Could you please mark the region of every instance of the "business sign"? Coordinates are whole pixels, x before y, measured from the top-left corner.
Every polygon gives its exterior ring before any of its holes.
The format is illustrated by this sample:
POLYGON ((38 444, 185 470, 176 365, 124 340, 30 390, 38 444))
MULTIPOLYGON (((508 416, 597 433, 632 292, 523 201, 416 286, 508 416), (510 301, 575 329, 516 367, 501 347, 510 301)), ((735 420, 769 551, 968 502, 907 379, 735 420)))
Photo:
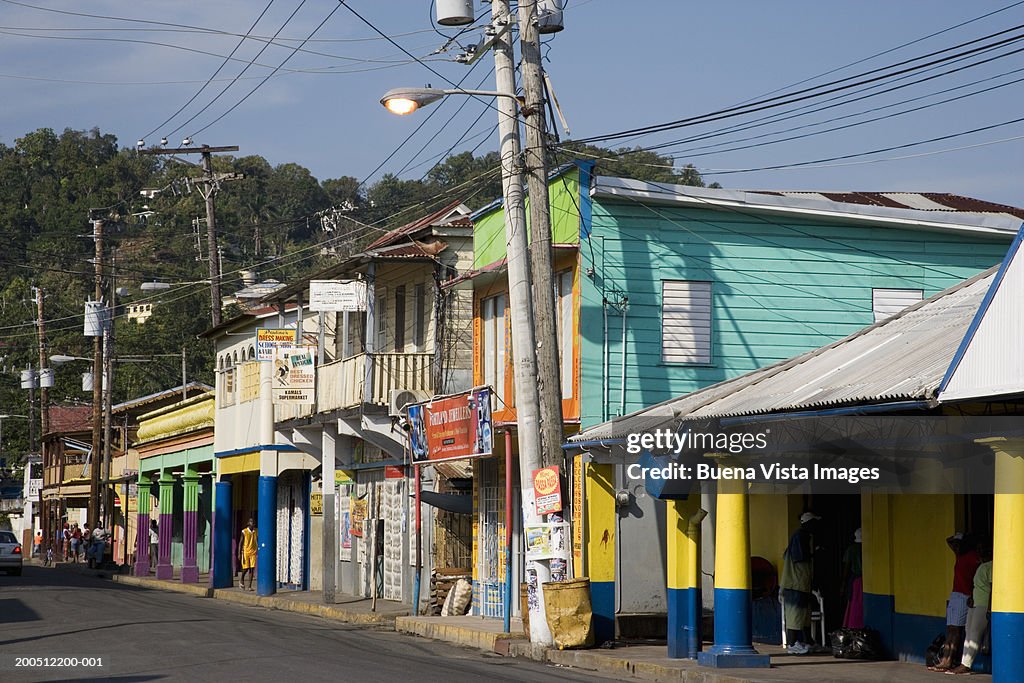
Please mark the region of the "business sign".
POLYGON ((583 503, 584 497, 583 456, 578 454, 573 458, 572 487, 572 554, 575 576, 585 575, 583 567, 583 547, 584 525, 583 503))
POLYGON ((558 466, 550 466, 532 471, 532 477, 535 497, 534 498, 535 507, 537 515, 542 515, 562 511, 562 502, 559 470, 558 466))
POLYGON ((410 432, 411 447, 414 463, 460 459, 490 455, 493 449, 493 433, 491 415, 491 391, 489 386, 466 393, 409 406, 407 410, 410 432))
POLYGON ((265 329, 260 328, 256 332, 257 361, 272 361, 274 357, 274 352, 275 348, 283 346, 291 346, 295 344, 295 330, 291 329, 273 329, 269 328, 265 329))
POLYGON ((309 291, 309 309, 313 311, 328 312, 361 311, 366 310, 367 290, 365 281, 355 280, 342 281, 336 280, 311 280, 309 291))
POLYGON ((38 498, 41 489, 43 485, 43 480, 41 479, 30 479, 28 482, 28 498, 31 502, 38 498))
POLYGON ((342 485, 355 484, 354 479, 353 472, 348 470, 336 469, 334 477, 336 486, 342 485))
POLYGON ((274 348, 273 364, 273 403, 290 403, 311 404, 315 402, 316 354, 316 346, 282 346, 274 348))
POLYGON ((405 470, 404 466, 395 466, 389 465, 384 467, 384 475, 385 479, 405 479, 405 470))
POLYGON ((323 494, 320 492, 311 492, 310 497, 310 516, 323 516, 323 494))

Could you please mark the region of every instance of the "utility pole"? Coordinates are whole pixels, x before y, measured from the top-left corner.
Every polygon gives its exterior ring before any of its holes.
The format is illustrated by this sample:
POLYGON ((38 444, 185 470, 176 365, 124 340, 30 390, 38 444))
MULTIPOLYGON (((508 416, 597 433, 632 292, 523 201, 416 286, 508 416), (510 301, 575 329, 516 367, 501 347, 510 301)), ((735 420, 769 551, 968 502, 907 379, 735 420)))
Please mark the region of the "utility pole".
POLYGON ((212 153, 239 151, 237 146, 224 146, 212 147, 208 145, 193 149, 188 147, 168 149, 164 148, 140 149, 138 153, 153 155, 202 154, 203 178, 192 180, 199 186, 205 201, 207 218, 207 249, 211 287, 211 317, 213 326, 219 325, 222 317, 221 305, 220 266, 218 255, 214 203, 215 194, 219 190, 221 181, 243 180, 245 174, 231 173, 214 173, 212 166, 212 153))
POLYGON ((540 36, 537 21, 537 0, 520 0, 518 4, 520 45, 522 56, 521 70, 525 99, 522 111, 526 136, 525 165, 530 201, 530 254, 533 279, 534 314, 537 340, 537 377, 541 417, 542 467, 562 464, 563 422, 559 349, 554 292, 552 247, 546 155, 546 120, 544 110, 545 99, 540 47, 540 36))
POLYGON ((114 315, 116 311, 116 248, 112 251, 111 270, 109 280, 109 311, 108 320, 103 329, 103 378, 102 382, 103 404, 103 491, 101 503, 103 526, 109 533, 112 529, 113 511, 111 485, 111 436, 113 377, 114 315))
MULTIPOLYGON (((47 361, 45 337, 44 304, 42 288, 34 287, 37 319, 38 368, 40 379, 47 366, 47 361)), ((41 442, 43 437, 49 432, 49 393, 48 388, 44 382, 40 381, 41 442)))
MULTIPOLYGON (((102 427, 103 352, 105 329, 107 322, 105 313, 101 310, 100 315, 100 323, 104 328, 103 335, 94 337, 93 367, 92 372, 93 383, 92 410, 92 439, 90 461, 90 492, 88 514, 89 529, 94 529, 99 518, 100 480, 100 462, 102 427)), ((103 297, 103 234, 105 219, 97 216, 92 218, 95 249, 94 256, 94 297, 96 302, 101 302, 103 297)))
MULTIPOLYGON (((505 218, 513 358, 523 523, 525 527, 542 522, 534 506, 532 471, 541 467, 540 408, 537 382, 536 343, 534 327, 534 308, 531 293, 531 265, 529 260, 523 189, 521 155, 516 101, 507 97, 496 98, 498 112, 505 218)), ((530 611, 530 642, 549 645, 553 642, 545 617, 542 584, 550 580, 550 570, 546 563, 531 561, 526 564, 530 611)), ((499 34, 493 44, 497 92, 516 93, 511 30, 499 34)), ((496 28, 512 22, 508 0, 492 0, 492 18, 496 28)))

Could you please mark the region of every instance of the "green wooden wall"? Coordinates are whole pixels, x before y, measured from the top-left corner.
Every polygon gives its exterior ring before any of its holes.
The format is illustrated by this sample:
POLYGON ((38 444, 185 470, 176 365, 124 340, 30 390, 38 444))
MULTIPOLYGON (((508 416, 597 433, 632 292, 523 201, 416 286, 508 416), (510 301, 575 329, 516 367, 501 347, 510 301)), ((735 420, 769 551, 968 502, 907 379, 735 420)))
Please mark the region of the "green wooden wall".
POLYGON ((603 411, 603 297, 614 303, 628 296, 626 327, 626 414, 840 339, 873 322, 872 288, 917 288, 928 297, 999 262, 1012 238, 875 226, 833 220, 799 219, 757 214, 641 204, 630 200, 594 199, 592 238, 580 245, 582 302, 580 315, 582 423, 586 428, 618 414, 622 349, 621 309, 609 307, 609 406, 603 411), (704 365, 670 364, 661 361, 661 281, 667 279, 696 280, 712 282, 712 362, 704 365))

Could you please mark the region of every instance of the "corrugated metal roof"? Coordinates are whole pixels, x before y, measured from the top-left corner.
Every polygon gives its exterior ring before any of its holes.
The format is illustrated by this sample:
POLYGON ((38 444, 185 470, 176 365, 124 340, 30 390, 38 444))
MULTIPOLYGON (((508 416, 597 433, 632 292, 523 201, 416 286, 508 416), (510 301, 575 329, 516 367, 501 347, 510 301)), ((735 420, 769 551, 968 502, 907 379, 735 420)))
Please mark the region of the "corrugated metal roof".
POLYGON ((678 419, 700 419, 754 415, 911 400, 933 400, 945 373, 978 308, 995 276, 996 268, 991 269, 942 292, 891 317, 832 344, 589 429, 574 437, 575 441, 613 439, 667 425, 678 419))
POLYGON ((373 251, 382 247, 390 245, 423 229, 435 225, 457 225, 465 227, 472 227, 472 222, 468 220, 469 212, 468 208, 464 207, 461 200, 455 200, 441 209, 393 230, 383 235, 368 246, 365 251, 373 251), (460 221, 466 218, 466 226, 460 221))

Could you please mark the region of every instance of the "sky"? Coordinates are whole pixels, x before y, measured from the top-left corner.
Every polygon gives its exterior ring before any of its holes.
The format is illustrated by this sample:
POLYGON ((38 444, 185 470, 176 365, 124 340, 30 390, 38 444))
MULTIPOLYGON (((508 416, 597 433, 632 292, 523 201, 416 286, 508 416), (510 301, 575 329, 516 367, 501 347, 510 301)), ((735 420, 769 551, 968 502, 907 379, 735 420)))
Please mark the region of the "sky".
MULTIPOLYGON (((545 66, 571 132, 559 136, 581 139, 685 119, 814 87, 834 80, 847 89, 791 103, 775 98, 772 108, 706 123, 598 143, 613 147, 661 145, 677 164, 693 163, 711 181, 733 189, 948 192, 1024 207, 1024 102, 1024 29, 1024 2, 939 0, 779 1, 567 0, 564 31, 545 38, 545 66), (947 61, 896 76, 892 73, 946 57, 947 61), (985 50, 947 59, 978 46, 985 50)), ((430 0, 278 0, 136 1, 0 0, 0 142, 7 145, 36 128, 100 129, 130 148, 141 137, 150 146, 166 135, 173 146, 189 135, 199 144, 240 146, 239 155, 259 154, 273 163, 299 162, 321 179, 348 175, 372 181, 385 172, 418 179, 449 152, 496 150, 496 112, 487 102, 455 96, 406 117, 391 116, 377 101, 386 90, 399 86, 494 88, 489 55, 471 67, 452 61, 459 47, 436 53, 448 40, 435 30, 430 0)), ((482 22, 456 38, 464 46, 480 40, 482 22)), ((490 5, 476 0, 476 14, 489 16, 490 5)))

